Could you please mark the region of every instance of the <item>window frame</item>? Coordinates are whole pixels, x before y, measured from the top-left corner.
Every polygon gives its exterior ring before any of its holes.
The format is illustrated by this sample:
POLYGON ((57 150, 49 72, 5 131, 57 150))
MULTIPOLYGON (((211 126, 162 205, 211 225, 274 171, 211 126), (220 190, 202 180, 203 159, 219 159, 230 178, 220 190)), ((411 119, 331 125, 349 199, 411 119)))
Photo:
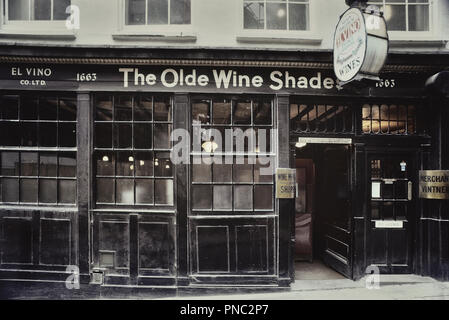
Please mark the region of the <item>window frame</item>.
MULTIPOLYGON (((8 20, 8 0, 2 0, 1 5, 1 24, 0 30, 5 33, 18 34, 28 34, 37 35, 42 34, 51 36, 55 35, 60 36, 66 36, 66 35, 71 37, 75 34, 75 30, 71 30, 67 29, 66 24, 66 19, 62 20, 8 20)), ((77 5, 77 0, 71 0, 71 5, 77 5)), ((51 14, 53 17, 53 9, 51 14)), ((53 7, 53 0, 52 1, 52 9, 53 7)))
MULTIPOLYGON (((189 186, 191 189, 189 196, 189 201, 192 215, 202 215, 206 214, 217 215, 223 214, 250 215, 261 214, 263 215, 276 213, 277 208, 275 194, 275 183, 273 174, 270 181, 256 181, 256 168, 258 165, 258 155, 270 158, 274 168, 277 159, 276 146, 277 143, 270 132, 270 149, 260 153, 247 151, 242 153, 234 151, 231 153, 223 151, 209 153, 205 151, 197 152, 191 150, 189 157, 191 165, 189 165, 189 186), (224 182, 214 181, 214 170, 216 163, 209 164, 211 177, 210 181, 194 181, 194 172, 195 159, 201 159, 202 155, 218 156, 223 160, 221 165, 226 164, 223 158, 233 156, 230 172, 231 177, 230 181, 224 182), (240 186, 252 187, 252 207, 249 209, 236 208, 235 197, 235 189, 240 186), (210 208, 195 208, 193 201, 194 192, 193 189, 198 186, 210 186, 210 208), (231 190, 231 197, 230 208, 214 208, 214 187, 229 187, 231 190), (256 187, 271 186, 272 194, 271 208, 260 209, 256 208, 256 187), (240 181, 235 181, 234 174, 235 167, 239 165, 248 165, 251 169, 251 181, 242 182, 240 181), (236 163, 236 157, 245 157, 245 164, 236 163), (247 163, 249 158, 254 158, 254 164, 247 163)), ((272 130, 276 128, 275 109, 275 104, 272 97, 256 96, 225 96, 221 95, 205 96, 191 96, 190 103, 189 126, 193 144, 194 137, 193 130, 196 126, 205 129, 212 129, 223 128, 232 129, 236 128, 245 129, 252 129, 263 128, 267 130, 272 130), (229 124, 216 124, 213 120, 213 109, 214 101, 220 101, 224 99, 230 101, 231 105, 231 118, 229 124), (251 124, 238 124, 234 123, 233 118, 234 108, 237 102, 247 100, 251 102, 251 124), (254 121, 254 102, 267 102, 270 101, 271 111, 271 124, 256 124, 254 121), (199 123, 195 124, 192 120, 193 110, 193 103, 201 101, 209 101, 209 112, 210 118, 207 124, 199 123)))
POLYGON ((171 126, 171 133, 174 129, 174 99, 172 95, 167 93, 145 92, 95 92, 92 96, 93 113, 92 140, 92 152, 91 156, 92 162, 92 204, 97 209, 109 208, 140 209, 168 209, 172 210, 176 205, 176 181, 175 166, 170 160, 172 174, 169 176, 160 176, 156 175, 155 164, 156 154, 169 154, 173 149, 173 143, 168 136, 169 148, 159 148, 154 145, 154 126, 160 124, 171 126), (133 158, 132 162, 135 168, 136 162, 136 154, 142 153, 151 154, 153 159, 152 164, 153 169, 151 176, 141 176, 136 174, 136 170, 133 168, 133 175, 119 175, 117 172, 117 161, 119 153, 129 153, 133 158), (134 137, 134 124, 147 124, 151 125, 151 136, 152 142, 150 148, 136 148, 134 137), (132 97, 133 106, 131 110, 131 120, 115 120, 115 98, 127 96, 132 97), (134 117, 135 113, 134 104, 135 99, 143 96, 152 98, 152 103, 151 120, 136 120, 134 117), (112 118, 108 121, 96 120, 96 108, 95 104, 97 96, 106 96, 112 97, 112 118), (172 192, 173 200, 171 204, 156 203, 156 190, 155 186, 157 180, 172 180, 172 192), (121 124, 131 125, 131 147, 120 147, 114 145, 114 127, 121 124), (96 142, 96 123, 110 123, 112 128, 111 147, 97 147, 96 142), (151 180, 153 183, 153 199, 152 203, 138 203, 136 189, 138 180, 151 180), (114 193, 113 202, 98 202, 97 183, 98 179, 108 179, 113 180, 113 185, 114 193), (117 199, 117 180, 133 180, 133 203, 120 203, 117 199), (102 175, 97 173, 97 156, 101 153, 113 154, 114 158, 113 167, 114 165, 113 174, 107 175, 102 175), (169 100, 171 107, 169 120, 154 120, 155 111, 154 104, 156 97, 163 97, 169 100))
MULTIPOLYGON (((308 15, 309 19, 308 24, 308 30, 283 30, 281 29, 277 30, 265 29, 267 28, 259 29, 244 29, 244 11, 243 7, 244 3, 250 0, 238 0, 238 12, 237 16, 239 21, 240 36, 248 37, 261 38, 259 37, 278 39, 286 38, 287 39, 295 38, 312 39, 321 40, 321 36, 317 35, 317 22, 315 18, 317 15, 315 14, 316 6, 316 1, 308 0, 308 9, 309 11, 308 15)), ((281 3, 285 1, 275 0, 253 0, 256 2, 264 2, 269 1, 281 3)), ((266 17, 263 19, 265 20, 264 24, 266 25, 266 17)), ((288 1, 284 3, 288 5, 288 1)))
MULTIPOLYGON (((426 0, 428 1, 427 5, 429 6, 429 31, 424 31, 394 30, 392 31, 388 30, 388 21, 387 23, 387 27, 389 39, 393 41, 398 40, 419 40, 423 41, 436 40, 437 36, 435 26, 438 25, 438 16, 437 11, 438 4, 433 0, 426 0)), ((425 4, 413 3, 408 3, 408 0, 403 3, 396 2, 393 0, 381 0, 383 3, 371 3, 369 0, 368 4, 376 5, 379 6, 382 11, 386 1, 394 3, 396 5, 402 5, 406 7, 406 27, 408 30, 408 23, 409 19, 408 14, 408 9, 409 5, 423 5, 425 4)))
MULTIPOLYGON (((18 205, 22 206, 55 207, 68 207, 72 208, 77 206, 77 198, 75 193, 74 202, 60 202, 59 181, 75 181, 75 190, 78 191, 77 162, 77 155, 78 149, 77 145, 78 135, 78 131, 75 134, 75 147, 69 147, 59 146, 59 139, 56 139, 56 146, 40 146, 39 140, 41 138, 37 136, 37 146, 22 146, 20 142, 19 145, 10 146, 0 145, 0 169, 2 166, 2 153, 17 153, 19 164, 18 173, 13 175, 6 175, 0 172, 0 179, 16 179, 18 184, 17 196, 18 201, 12 202, 10 201, 6 202, 1 198, 0 205, 18 205), (40 182, 44 180, 49 181, 49 180, 56 181, 56 202, 40 202, 40 182), (21 201, 21 180, 36 180, 37 186, 36 202, 27 202, 21 201), (75 155, 75 172, 73 176, 64 176, 60 175, 60 157, 65 154, 75 155), (36 174, 30 175, 22 175, 22 154, 36 154, 36 174), (41 155, 50 155, 56 158, 56 171, 55 175, 41 175, 41 155)), ((59 109, 57 112, 56 120, 40 119, 39 110, 37 110, 37 119, 22 119, 20 110, 21 100, 25 97, 32 97, 39 100, 43 97, 50 97, 57 98, 59 108, 59 101, 68 98, 76 102, 76 109, 78 114, 78 107, 76 94, 72 92, 32 92, 4 91, 1 96, 17 96, 19 100, 18 102, 17 119, 5 119, 1 118, 0 123, 6 122, 21 123, 35 123, 38 129, 40 123, 55 123, 57 132, 59 132, 59 123, 77 124, 78 120, 75 114, 75 120, 61 120, 59 117, 59 109)))
MULTIPOLYGON (((137 25, 126 25, 126 0, 119 0, 118 3, 118 21, 119 23, 118 27, 119 31, 127 34, 148 35, 148 33, 166 36, 172 36, 181 35, 186 36, 194 34, 194 9, 197 1, 191 0, 190 7, 190 24, 170 24, 169 19, 167 24, 159 24, 151 25, 147 24, 137 25)), ((168 9, 168 19, 170 14, 170 6, 168 9)), ((147 21, 147 12, 145 12, 146 19, 147 21)), ((147 7, 147 0, 146 5, 147 7)))

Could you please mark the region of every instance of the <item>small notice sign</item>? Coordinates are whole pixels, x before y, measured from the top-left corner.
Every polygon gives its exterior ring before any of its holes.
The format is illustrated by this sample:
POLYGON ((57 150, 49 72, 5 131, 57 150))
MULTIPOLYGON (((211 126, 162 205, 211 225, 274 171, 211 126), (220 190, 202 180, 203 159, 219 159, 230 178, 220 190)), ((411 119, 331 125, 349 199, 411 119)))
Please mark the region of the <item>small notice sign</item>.
POLYGON ((288 168, 277 168, 276 171, 276 198, 283 199, 294 199, 296 192, 296 170, 288 168))
POLYGON ((375 228, 379 228, 396 229, 402 229, 403 227, 403 221, 399 220, 376 220, 375 223, 375 228))
POLYGON ((419 172, 419 197, 426 199, 449 199, 449 170, 423 170, 419 172))

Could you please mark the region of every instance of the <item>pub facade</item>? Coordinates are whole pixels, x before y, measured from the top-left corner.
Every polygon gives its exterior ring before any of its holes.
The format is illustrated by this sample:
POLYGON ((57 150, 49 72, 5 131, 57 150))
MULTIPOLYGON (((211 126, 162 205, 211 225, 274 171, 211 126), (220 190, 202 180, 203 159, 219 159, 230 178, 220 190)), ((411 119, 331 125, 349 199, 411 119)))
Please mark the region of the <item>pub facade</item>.
MULTIPOLYGON (((178 8, 175 1, 167 1, 172 20, 153 25, 149 2, 143 9, 133 1, 117 1, 118 6, 107 7, 106 1, 98 1, 107 13, 127 9, 117 31, 109 21, 96 35, 91 30, 99 26, 91 13, 90 20, 81 15, 81 29, 42 33, 17 28, 16 21, 41 22, 23 18, 23 9, 11 4, 3 7, 0 53, 0 240, 0 285, 27 281, 60 284, 62 291, 69 276, 91 292, 112 288, 188 290, 230 287, 287 288, 295 281, 295 262, 318 260, 344 276, 355 281, 377 269, 382 274, 416 274, 449 280, 449 212, 447 195, 448 145, 448 77, 449 53, 443 27, 431 20, 448 5, 443 1, 420 6, 420 15, 427 10, 431 21, 412 14, 418 5, 406 4, 404 9, 411 12, 403 31, 393 14, 390 51, 379 81, 360 81, 340 88, 334 74, 328 32, 335 27, 339 14, 330 17, 331 25, 316 30, 318 5, 307 1, 286 1, 289 23, 277 39, 273 30, 283 24, 280 16, 270 21, 271 1, 266 0, 265 20, 254 7, 260 3, 238 0, 239 16, 230 4, 220 8, 242 20, 242 32, 225 31, 222 47, 209 37, 220 32, 214 29, 202 32, 211 21, 199 17, 202 9, 186 0, 178 8), (281 197, 280 169, 292 169, 295 187, 292 198, 281 197), (425 36, 426 28, 433 31, 432 41, 408 40, 409 35, 425 36), (161 35, 150 30, 166 23, 173 32, 161 35), (439 199, 424 199, 423 192, 440 195, 439 199), (431 182, 441 183, 427 190, 421 188, 431 182)), ((61 12, 52 11, 48 23, 59 23, 61 12)), ((343 2, 332 11, 343 12, 346 7, 343 2)), ((71 1, 83 10, 83 2, 71 1)))

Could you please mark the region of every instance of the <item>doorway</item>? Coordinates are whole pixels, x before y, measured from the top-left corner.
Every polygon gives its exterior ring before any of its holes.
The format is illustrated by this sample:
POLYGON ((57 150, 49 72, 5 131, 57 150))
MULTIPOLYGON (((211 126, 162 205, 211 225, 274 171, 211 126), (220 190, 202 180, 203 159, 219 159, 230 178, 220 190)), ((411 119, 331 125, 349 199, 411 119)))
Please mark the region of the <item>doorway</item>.
POLYGON ((339 279, 346 277, 352 278, 351 257, 351 234, 350 230, 351 204, 351 149, 350 145, 334 144, 309 143, 298 146, 296 150, 297 196, 295 204, 295 273, 296 279, 322 280, 339 279))

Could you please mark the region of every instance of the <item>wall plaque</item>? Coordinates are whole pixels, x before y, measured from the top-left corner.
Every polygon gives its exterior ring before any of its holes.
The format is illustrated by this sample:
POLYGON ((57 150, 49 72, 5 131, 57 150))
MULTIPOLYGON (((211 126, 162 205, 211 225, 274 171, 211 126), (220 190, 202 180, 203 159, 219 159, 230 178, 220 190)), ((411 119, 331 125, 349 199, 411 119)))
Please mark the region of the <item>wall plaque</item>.
POLYGON ((419 197, 426 199, 449 199, 449 170, 423 170, 419 172, 419 197))

